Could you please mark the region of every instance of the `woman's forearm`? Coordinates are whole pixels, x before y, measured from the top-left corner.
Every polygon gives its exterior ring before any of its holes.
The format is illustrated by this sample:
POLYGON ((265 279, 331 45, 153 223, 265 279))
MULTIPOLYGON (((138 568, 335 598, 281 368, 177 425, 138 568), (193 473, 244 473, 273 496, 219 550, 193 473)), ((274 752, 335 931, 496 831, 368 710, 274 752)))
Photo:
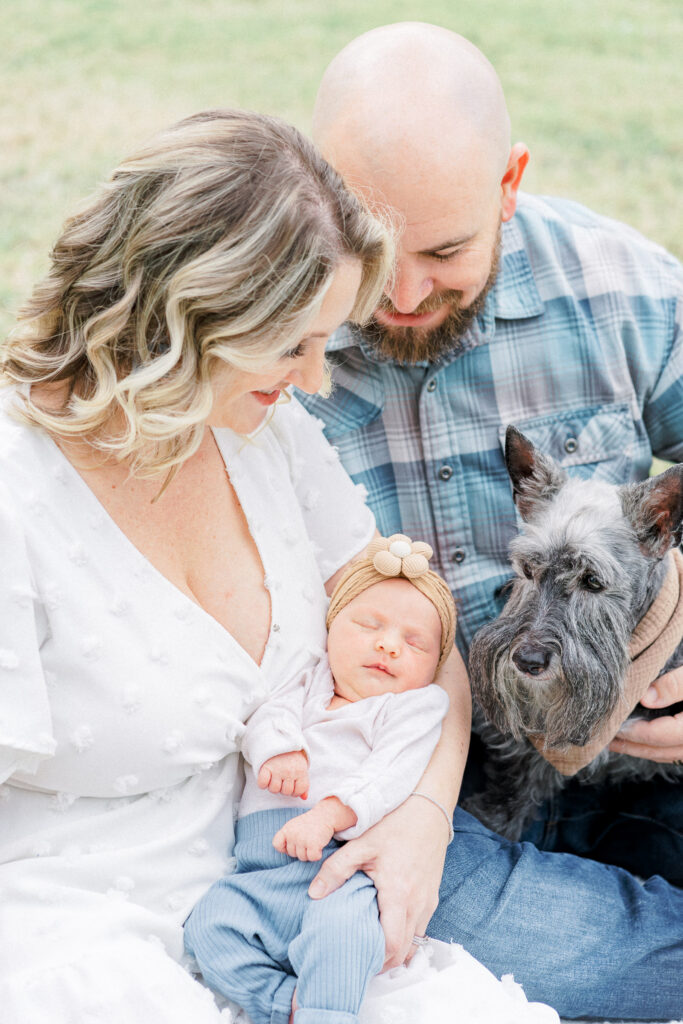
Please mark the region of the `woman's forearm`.
POLYGON ((457 802, 465 766, 469 744, 471 724, 471 694, 466 667, 458 651, 454 648, 442 669, 437 680, 447 692, 450 702, 449 710, 443 722, 440 740, 428 765, 417 787, 417 791, 424 793, 440 803, 451 816, 457 802))

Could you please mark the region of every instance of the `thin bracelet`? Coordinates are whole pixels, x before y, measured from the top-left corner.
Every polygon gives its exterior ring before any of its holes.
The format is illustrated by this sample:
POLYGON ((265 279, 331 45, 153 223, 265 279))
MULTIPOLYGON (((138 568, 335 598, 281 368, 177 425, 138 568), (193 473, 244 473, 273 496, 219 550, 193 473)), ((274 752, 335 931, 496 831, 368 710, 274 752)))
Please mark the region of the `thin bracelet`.
POLYGON ((447 823, 449 831, 449 845, 454 837, 454 832, 451 819, 448 814, 444 806, 432 797, 424 793, 415 790, 411 795, 424 798, 438 808, 443 814, 447 823))

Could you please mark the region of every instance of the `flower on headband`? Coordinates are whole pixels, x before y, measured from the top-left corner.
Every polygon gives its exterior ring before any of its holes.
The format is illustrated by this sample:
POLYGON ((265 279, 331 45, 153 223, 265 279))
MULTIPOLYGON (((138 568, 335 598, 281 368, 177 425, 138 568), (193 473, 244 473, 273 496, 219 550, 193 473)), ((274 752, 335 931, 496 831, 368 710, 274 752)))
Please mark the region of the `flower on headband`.
POLYGON ((426 542, 412 542, 410 538, 401 534, 395 534, 387 538, 378 537, 371 541, 367 549, 367 557, 371 559, 376 570, 383 575, 389 577, 403 576, 408 579, 414 579, 424 574, 429 568, 428 560, 433 556, 433 550, 426 542))

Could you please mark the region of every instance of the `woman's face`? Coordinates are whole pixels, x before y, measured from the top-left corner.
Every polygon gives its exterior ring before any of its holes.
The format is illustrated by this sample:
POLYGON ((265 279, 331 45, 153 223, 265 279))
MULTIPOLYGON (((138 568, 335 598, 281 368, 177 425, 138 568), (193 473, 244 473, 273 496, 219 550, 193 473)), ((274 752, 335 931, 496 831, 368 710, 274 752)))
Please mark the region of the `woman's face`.
POLYGON ((228 427, 239 433, 249 434, 260 426, 269 407, 273 405, 287 386, 293 385, 311 394, 316 393, 322 386, 325 345, 330 335, 350 316, 361 281, 362 269, 360 260, 348 259, 339 264, 335 271, 319 312, 306 334, 292 350, 273 363, 272 367, 253 373, 235 369, 225 364, 218 364, 213 376, 214 402, 209 420, 211 426, 228 427))

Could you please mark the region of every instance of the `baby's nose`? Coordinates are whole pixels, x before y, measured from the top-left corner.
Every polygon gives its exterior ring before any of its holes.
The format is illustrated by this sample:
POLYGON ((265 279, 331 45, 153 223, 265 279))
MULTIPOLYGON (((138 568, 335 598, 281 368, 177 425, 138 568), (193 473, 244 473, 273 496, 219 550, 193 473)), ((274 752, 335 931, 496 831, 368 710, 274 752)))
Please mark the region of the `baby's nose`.
POLYGON ((400 649, 400 642, 398 637, 391 632, 387 632, 376 640, 376 649, 384 651, 392 657, 398 656, 400 649))

